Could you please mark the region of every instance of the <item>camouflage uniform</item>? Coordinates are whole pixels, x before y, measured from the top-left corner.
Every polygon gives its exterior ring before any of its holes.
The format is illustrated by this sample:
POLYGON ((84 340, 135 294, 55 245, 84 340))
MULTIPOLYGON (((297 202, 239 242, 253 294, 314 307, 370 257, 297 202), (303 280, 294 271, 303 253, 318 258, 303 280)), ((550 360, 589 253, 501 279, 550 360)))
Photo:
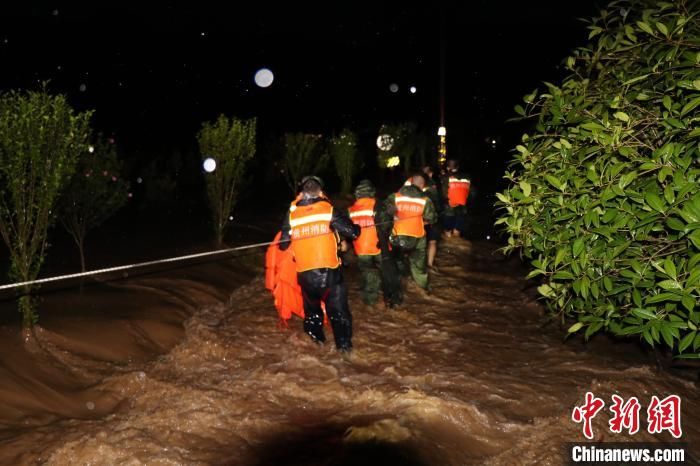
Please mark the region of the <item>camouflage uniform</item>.
MULTIPOLYGON (((371 305, 377 302, 382 281, 380 273, 382 262, 382 258, 381 254, 371 255, 358 254, 357 257, 361 278, 361 293, 362 299, 365 304, 371 305)), ((374 187, 369 180, 362 180, 355 189, 354 194, 356 199, 367 198, 374 198, 376 192, 374 187)), ((375 219, 377 216, 377 209, 381 202, 375 202, 375 219)), ((377 234, 381 235, 381 230, 377 229, 377 234)))
MULTIPOLYGON (((429 289, 426 263, 426 249, 427 241, 425 235, 419 238, 408 236, 400 236, 392 235, 390 239, 392 250, 395 256, 398 267, 405 274, 406 265, 405 260, 407 259, 411 276, 418 286, 424 289, 429 289)), ((426 194, 422 192, 414 185, 404 186, 398 191, 402 195, 417 198, 425 198, 426 202, 423 212, 423 220, 425 224, 432 225, 437 222, 437 213, 434 204, 426 194)), ((381 218, 382 223, 393 221, 393 215, 395 211, 395 193, 387 197, 381 218)))

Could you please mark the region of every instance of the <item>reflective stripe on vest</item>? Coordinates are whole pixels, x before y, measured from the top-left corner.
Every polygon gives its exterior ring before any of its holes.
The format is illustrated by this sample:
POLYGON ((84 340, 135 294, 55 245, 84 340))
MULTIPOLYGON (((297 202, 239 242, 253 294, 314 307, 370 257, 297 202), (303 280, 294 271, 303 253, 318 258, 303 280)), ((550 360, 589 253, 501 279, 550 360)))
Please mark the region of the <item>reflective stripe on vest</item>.
POLYGON ((333 211, 332 205, 326 201, 321 201, 305 206, 297 206, 296 201, 291 205, 289 216, 291 244, 295 259, 297 272, 302 272, 314 269, 325 268, 337 268, 340 264, 337 251, 337 244, 336 237, 330 227, 333 211))
POLYGON ((424 237, 425 231, 423 221, 423 213, 426 202, 426 198, 415 198, 401 195, 397 193, 395 196, 396 213, 394 219, 394 234, 399 236, 424 237))
POLYGON ((376 201, 372 198, 359 198, 349 209, 349 215, 354 224, 359 225, 362 229, 359 237, 353 241, 354 250, 357 255, 377 255, 381 252, 378 246, 378 238, 376 228, 374 225, 374 209, 376 201))
POLYGON ((461 179, 454 177, 449 177, 448 183, 448 201, 450 207, 462 206, 466 205, 470 189, 470 180, 465 178, 461 179))

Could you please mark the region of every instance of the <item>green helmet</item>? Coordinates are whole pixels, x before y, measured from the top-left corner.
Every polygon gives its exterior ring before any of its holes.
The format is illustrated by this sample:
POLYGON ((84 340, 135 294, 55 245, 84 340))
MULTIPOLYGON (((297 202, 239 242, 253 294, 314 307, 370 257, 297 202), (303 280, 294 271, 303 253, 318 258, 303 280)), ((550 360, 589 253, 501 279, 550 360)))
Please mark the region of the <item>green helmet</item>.
POLYGON ((376 193, 376 189, 370 180, 365 179, 360 181, 354 190, 354 194, 356 198, 367 197, 374 197, 376 193))

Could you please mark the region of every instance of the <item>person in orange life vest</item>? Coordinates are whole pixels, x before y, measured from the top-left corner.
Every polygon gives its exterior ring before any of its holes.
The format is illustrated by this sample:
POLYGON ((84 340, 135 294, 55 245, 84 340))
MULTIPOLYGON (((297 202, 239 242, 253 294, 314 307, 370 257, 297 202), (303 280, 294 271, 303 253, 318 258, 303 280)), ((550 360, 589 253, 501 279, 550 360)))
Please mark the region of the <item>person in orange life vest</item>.
POLYGON ((469 196, 471 184, 470 177, 459 171, 459 164, 457 160, 451 159, 447 161, 447 169, 442 181, 443 198, 445 203, 443 219, 446 237, 458 237, 465 232, 465 219, 467 211, 467 203, 469 196))
POLYGON ((382 262, 394 260, 389 256, 388 237, 388 230, 375 226, 375 219, 382 204, 375 199, 376 190, 371 181, 365 179, 361 181, 354 190, 355 202, 349 209, 349 215, 352 221, 363 229, 361 234, 353 243, 361 276, 361 293, 364 304, 372 305, 377 302, 381 284, 384 290, 384 298, 388 307, 400 304, 401 299, 397 295, 400 290, 400 283, 395 266, 389 268, 390 264, 382 264, 382 262))
POLYGON ((306 176, 301 183, 301 194, 291 205, 283 221, 280 249, 292 248, 296 265, 298 281, 301 287, 304 309, 304 330, 317 343, 326 342, 323 328, 324 316, 321 304, 322 300, 332 328, 337 349, 343 352, 349 352, 352 348, 352 317, 349 309, 347 291, 343 278, 338 255, 338 236, 354 241, 360 234, 360 228, 352 223, 349 218, 335 208, 322 192, 322 181, 316 176, 306 176))
MULTIPOLYGON (((441 235, 441 229, 439 221, 431 225, 426 225, 427 247, 427 267, 432 271, 437 272, 434 262, 437 250, 437 242, 441 235)), ((434 177, 432 166, 426 165, 422 169, 426 182, 426 186, 423 191, 425 192, 433 203, 437 212, 442 212, 442 205, 440 197, 440 191, 437 183, 434 177)))
POLYGON ((423 191, 425 187, 425 176, 421 173, 417 173, 412 176, 410 186, 402 186, 398 192, 387 197, 381 219, 382 223, 389 222, 393 224, 390 240, 392 251, 395 255, 397 264, 401 268, 404 264, 404 259, 408 258, 411 276, 419 287, 428 290, 428 276, 426 268, 426 236, 425 225, 431 225, 437 222, 437 213, 432 201, 423 191))

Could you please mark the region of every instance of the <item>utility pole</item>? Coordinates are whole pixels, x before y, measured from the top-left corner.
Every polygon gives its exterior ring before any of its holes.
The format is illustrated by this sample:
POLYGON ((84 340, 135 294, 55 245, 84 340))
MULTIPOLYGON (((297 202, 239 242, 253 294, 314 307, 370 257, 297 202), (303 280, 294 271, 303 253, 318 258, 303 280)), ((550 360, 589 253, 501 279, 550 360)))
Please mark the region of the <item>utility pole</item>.
POLYGON ((439 137, 438 156, 439 166, 441 170, 445 167, 447 156, 446 134, 445 113, 445 74, 446 52, 446 16, 444 3, 441 3, 439 12, 440 16, 439 37, 439 85, 440 125, 437 133, 439 137))

